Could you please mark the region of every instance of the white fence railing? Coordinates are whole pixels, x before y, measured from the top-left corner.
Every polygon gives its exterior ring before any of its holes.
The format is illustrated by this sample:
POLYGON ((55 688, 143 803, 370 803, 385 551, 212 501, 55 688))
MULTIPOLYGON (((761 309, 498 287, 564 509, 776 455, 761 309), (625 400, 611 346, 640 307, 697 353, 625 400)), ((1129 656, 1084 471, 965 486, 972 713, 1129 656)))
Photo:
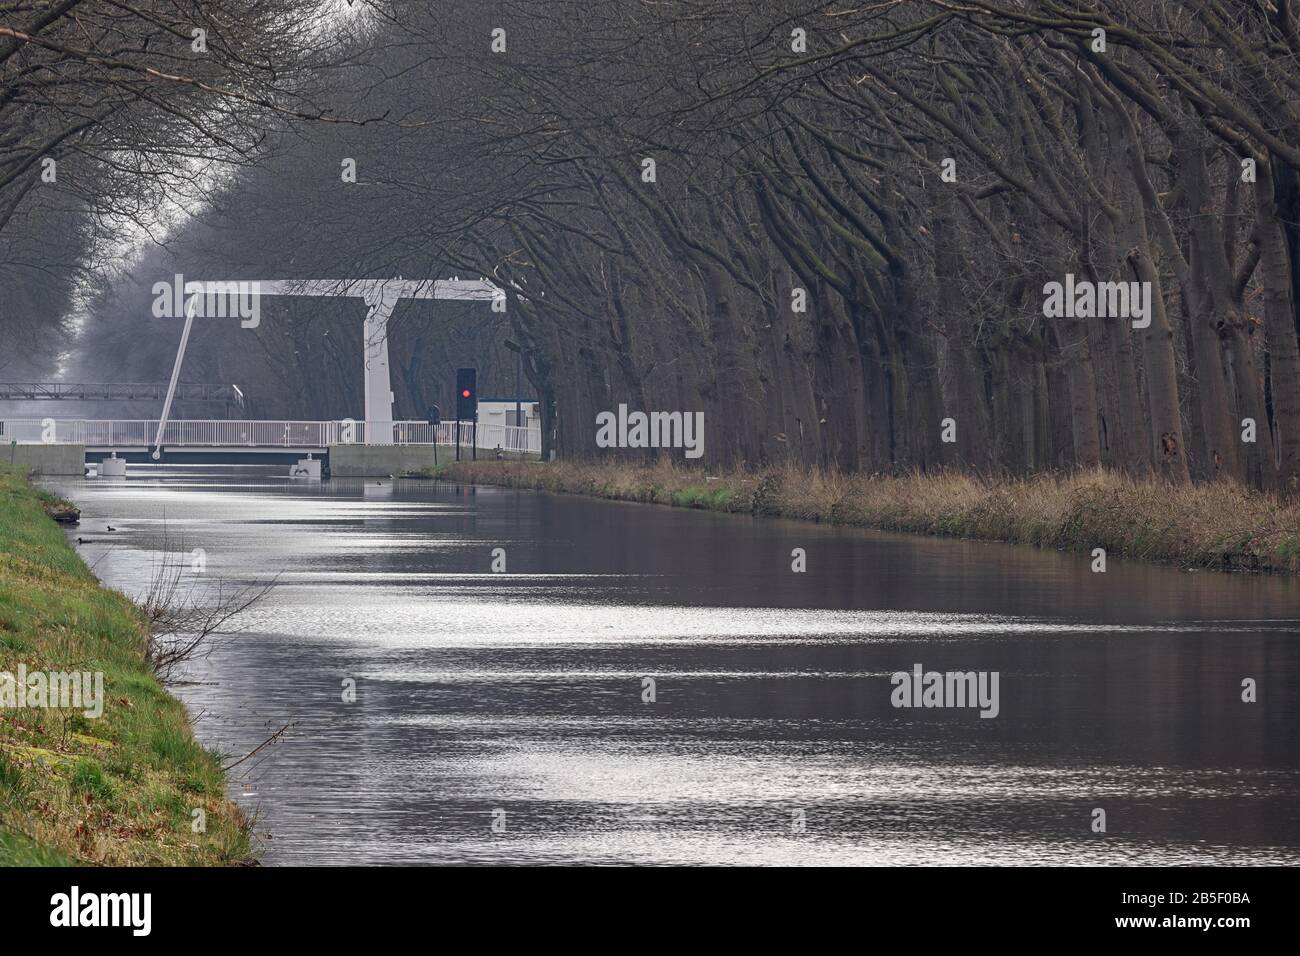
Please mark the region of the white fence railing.
MULTIPOLYGON (((388 423, 341 421, 286 421, 168 420, 162 438, 163 447, 322 447, 338 444, 456 445, 456 422, 444 422, 437 426, 419 420, 388 423)), ((48 419, 0 419, 0 443, 53 443, 111 447, 153 447, 159 420, 118 420, 113 421, 48 419)), ((462 447, 541 454, 540 429, 504 425, 460 423, 460 443, 462 447)))
MULTIPOLYGON (((541 454, 541 432, 539 427, 532 428, 497 424, 477 424, 477 437, 473 422, 461 422, 460 427, 460 442, 462 446, 493 450, 498 448, 506 452, 533 454, 541 454)), ((444 422, 437 426, 437 444, 455 446, 457 422, 444 422)))

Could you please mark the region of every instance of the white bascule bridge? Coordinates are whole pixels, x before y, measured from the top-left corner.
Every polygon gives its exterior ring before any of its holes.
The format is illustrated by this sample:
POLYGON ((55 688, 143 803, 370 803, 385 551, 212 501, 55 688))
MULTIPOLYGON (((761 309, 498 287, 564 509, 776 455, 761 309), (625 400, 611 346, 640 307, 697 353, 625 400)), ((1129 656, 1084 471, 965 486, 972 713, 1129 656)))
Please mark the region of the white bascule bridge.
MULTIPOLYGON (((294 453, 334 458, 334 474, 394 474, 421 459, 418 447, 461 442, 452 424, 394 421, 387 324, 399 300, 428 299, 490 303, 504 300, 504 291, 487 279, 391 279, 214 280, 184 282, 175 299, 183 304, 185 324, 159 419, 106 421, 59 419, 25 419, 0 421, 0 442, 84 446, 86 460, 160 458, 196 461, 246 461, 270 454, 294 453), (171 420, 170 413, 194 320, 208 316, 248 316, 251 303, 252 325, 258 324, 262 296, 300 296, 359 299, 367 305, 363 328, 364 419, 335 421, 171 420)), ((474 430, 476 446, 517 454, 540 454, 540 429, 500 425, 474 430)), ((115 462, 101 468, 115 474, 121 467, 115 462)))

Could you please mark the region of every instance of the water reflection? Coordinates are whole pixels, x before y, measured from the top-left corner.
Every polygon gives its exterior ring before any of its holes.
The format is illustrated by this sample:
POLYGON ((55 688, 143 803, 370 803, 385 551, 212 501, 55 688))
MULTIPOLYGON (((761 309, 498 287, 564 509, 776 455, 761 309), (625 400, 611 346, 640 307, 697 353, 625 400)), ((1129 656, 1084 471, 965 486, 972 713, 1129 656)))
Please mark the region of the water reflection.
POLYGON ((637 863, 1264 863, 1300 861, 1299 592, 1292 581, 1111 563, 1107 574, 1091 574, 1086 558, 1024 548, 910 537, 466 486, 367 480, 297 483, 248 471, 232 477, 161 469, 151 477, 58 484, 83 507, 81 552, 107 582, 129 593, 144 591, 160 550, 205 549, 208 576, 250 582, 282 575, 252 627, 194 666, 182 694, 206 743, 243 754, 289 722, 287 738, 243 766, 233 796, 261 814, 265 863, 568 862, 637 863), (888 675, 918 663, 935 670, 999 670, 1001 716, 986 721, 970 710, 894 710, 888 675), (1089 832, 1092 807, 1107 809, 1107 835, 1089 832), (1242 678, 1258 680, 1259 703, 1240 702, 1242 678), (792 548, 807 549, 808 573, 790 573, 792 548), (508 573, 490 574, 491 550, 505 548, 508 573), (656 702, 643 703, 643 677, 655 678, 656 702), (344 704, 342 685, 355 678, 358 701, 344 704), (505 832, 492 832, 493 811, 504 811, 505 832))

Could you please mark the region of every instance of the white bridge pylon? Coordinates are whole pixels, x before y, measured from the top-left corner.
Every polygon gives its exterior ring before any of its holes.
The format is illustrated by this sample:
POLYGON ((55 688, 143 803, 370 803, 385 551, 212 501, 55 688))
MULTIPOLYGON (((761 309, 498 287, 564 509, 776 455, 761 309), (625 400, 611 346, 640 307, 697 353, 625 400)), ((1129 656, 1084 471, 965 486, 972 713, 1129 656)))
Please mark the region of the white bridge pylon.
MULTIPOLYGON (((387 332, 387 323, 398 301, 405 299, 438 299, 492 302, 504 297, 503 290, 486 279, 415 280, 396 278, 392 279, 300 280, 237 280, 184 282, 186 320, 154 444, 153 459, 160 458, 162 434, 168 419, 192 324, 200 302, 212 302, 216 297, 251 296, 256 303, 263 295, 359 298, 368 306, 363 327, 365 398, 364 419, 368 424, 366 443, 390 443, 392 439, 393 405, 387 332)), ((219 314, 238 315, 238 309, 229 309, 219 314)))

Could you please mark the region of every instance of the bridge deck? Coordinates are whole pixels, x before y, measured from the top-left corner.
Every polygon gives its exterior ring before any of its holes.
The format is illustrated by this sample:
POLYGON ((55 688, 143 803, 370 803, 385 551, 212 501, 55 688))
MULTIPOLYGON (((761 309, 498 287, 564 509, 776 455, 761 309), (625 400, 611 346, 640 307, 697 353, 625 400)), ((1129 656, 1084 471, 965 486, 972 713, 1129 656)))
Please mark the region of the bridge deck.
MULTIPOLYGON (((370 445, 456 445, 456 422, 445 422, 435 426, 427 422, 281 421, 172 420, 166 423, 161 442, 164 449, 244 452, 292 450, 323 453, 329 446, 353 444, 370 445)), ((80 444, 96 454, 152 449, 159 424, 158 420, 78 420, 71 419, 0 419, 0 442, 80 444)), ((539 455, 541 448, 540 429, 483 423, 475 429, 470 422, 460 424, 460 445, 539 455)))

